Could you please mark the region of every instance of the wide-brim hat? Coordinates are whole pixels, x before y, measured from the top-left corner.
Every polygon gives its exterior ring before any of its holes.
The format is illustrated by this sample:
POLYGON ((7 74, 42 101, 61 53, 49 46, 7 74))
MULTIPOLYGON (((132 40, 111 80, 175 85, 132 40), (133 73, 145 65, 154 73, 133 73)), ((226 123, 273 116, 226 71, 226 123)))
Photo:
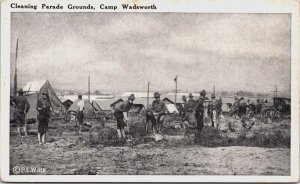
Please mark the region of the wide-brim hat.
POLYGON ((206 91, 204 90, 203 89, 200 93, 201 96, 206 95, 206 91))
POLYGON ((135 100, 135 98, 134 94, 130 94, 132 95, 129 95, 128 100, 135 100))
POLYGON ((156 92, 154 93, 154 97, 160 97, 160 93, 156 92))
POLYGON ((18 93, 21 94, 25 93, 24 92, 22 88, 20 89, 19 89, 18 93))

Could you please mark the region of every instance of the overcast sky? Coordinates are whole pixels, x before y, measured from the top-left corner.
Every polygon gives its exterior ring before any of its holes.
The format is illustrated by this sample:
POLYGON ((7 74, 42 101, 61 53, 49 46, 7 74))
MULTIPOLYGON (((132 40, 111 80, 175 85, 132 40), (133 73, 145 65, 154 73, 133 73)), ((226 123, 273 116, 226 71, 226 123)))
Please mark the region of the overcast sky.
POLYGON ((53 87, 61 89, 70 89, 87 91, 87 80, 89 73, 91 77, 91 90, 112 91, 146 90, 148 80, 151 84, 150 88, 154 90, 174 90, 174 76, 178 75, 178 86, 181 91, 199 91, 203 89, 211 90, 215 84, 217 90, 227 90, 231 91, 242 90, 257 92, 270 92, 274 89, 274 85, 278 85, 279 91, 290 92, 291 30, 291 19, 289 14, 199 14, 171 13, 19 13, 12 13, 12 27, 11 62, 14 67, 16 41, 19 37, 18 70, 19 87, 32 80, 49 79, 53 87))

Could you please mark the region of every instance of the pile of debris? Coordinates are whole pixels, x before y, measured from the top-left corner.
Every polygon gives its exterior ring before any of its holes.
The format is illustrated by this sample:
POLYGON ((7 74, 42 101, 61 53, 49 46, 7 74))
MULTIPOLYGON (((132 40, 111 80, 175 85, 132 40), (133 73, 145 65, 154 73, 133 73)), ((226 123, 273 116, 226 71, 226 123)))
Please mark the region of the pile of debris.
POLYGON ((200 145, 212 147, 217 146, 245 146, 268 147, 282 147, 286 148, 290 147, 290 121, 285 121, 274 123, 265 123, 254 118, 245 119, 236 119, 228 117, 220 119, 218 129, 208 126, 204 126, 202 132, 195 138, 200 138, 200 145))

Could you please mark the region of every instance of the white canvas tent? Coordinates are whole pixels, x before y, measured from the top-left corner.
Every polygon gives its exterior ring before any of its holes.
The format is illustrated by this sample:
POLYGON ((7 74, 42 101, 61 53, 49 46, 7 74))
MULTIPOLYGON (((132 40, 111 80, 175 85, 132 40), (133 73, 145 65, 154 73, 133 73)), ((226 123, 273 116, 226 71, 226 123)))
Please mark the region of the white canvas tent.
POLYGON ((166 104, 166 106, 168 110, 169 113, 174 114, 172 113, 178 114, 179 112, 177 108, 176 108, 174 104, 166 104))
MULTIPOLYGON (((41 92, 46 91, 48 92, 50 100, 52 111, 52 116, 58 116, 63 115, 67 112, 65 108, 58 97, 57 96, 48 80, 41 80, 39 81, 33 81, 29 82, 22 88, 24 92, 24 94, 28 101, 30 105, 30 109, 26 117, 28 119, 36 119, 38 114, 36 108, 37 102, 41 94, 41 92)), ((11 114, 12 116, 14 110, 12 107, 11 110, 11 114)))

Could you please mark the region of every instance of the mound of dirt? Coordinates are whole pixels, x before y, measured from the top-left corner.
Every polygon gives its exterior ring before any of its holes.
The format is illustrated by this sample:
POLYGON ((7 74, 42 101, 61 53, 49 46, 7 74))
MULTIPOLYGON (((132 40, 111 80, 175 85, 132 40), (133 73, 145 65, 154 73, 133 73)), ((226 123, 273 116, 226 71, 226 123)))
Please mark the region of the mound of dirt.
POLYGON ((275 147, 290 148, 290 134, 288 130, 272 130, 257 132, 245 131, 247 130, 236 132, 223 132, 217 129, 213 128, 209 126, 205 126, 200 134, 195 134, 195 142, 202 146, 212 147, 229 146, 244 146, 267 147, 271 147, 269 148, 275 147))
POLYGON ((209 126, 204 126, 201 133, 200 134, 198 133, 195 134, 195 142, 202 146, 213 147, 224 146, 228 146, 232 141, 230 138, 221 134, 220 130, 214 128, 209 126), (200 141, 197 141, 198 140, 200 141))
POLYGON ((89 132, 89 140, 90 144, 94 145, 97 144, 101 144, 106 146, 107 145, 114 145, 116 141, 117 139, 118 141, 118 135, 116 129, 115 129, 108 127, 100 126, 99 126, 92 128, 89 132))

